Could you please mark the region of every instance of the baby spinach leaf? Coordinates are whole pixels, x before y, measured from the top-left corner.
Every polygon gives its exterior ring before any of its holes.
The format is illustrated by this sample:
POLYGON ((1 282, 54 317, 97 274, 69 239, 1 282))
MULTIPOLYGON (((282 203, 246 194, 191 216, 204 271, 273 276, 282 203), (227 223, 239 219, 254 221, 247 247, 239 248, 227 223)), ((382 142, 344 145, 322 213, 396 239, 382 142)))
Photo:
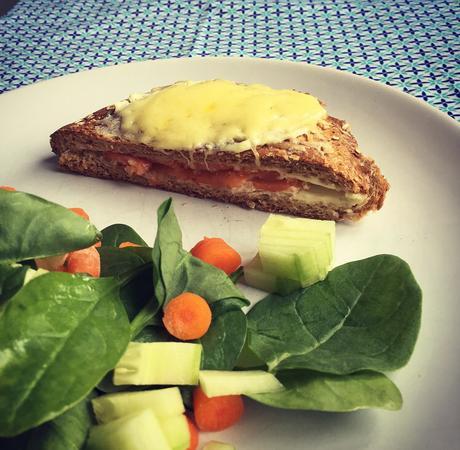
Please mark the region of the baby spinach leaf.
POLYGON ((123 224, 114 224, 107 227, 102 230, 102 246, 104 247, 109 246, 114 247, 118 247, 121 243, 125 242, 129 242, 140 245, 140 246, 147 247, 148 245, 134 229, 127 225, 123 224))
POLYGON ((232 281, 233 283, 237 283, 239 279, 243 276, 244 272, 244 270, 242 266, 239 267, 239 268, 229 275, 229 277, 232 281))
POLYGON ((28 266, 23 266, 18 264, 0 263, 0 310, 2 307, 2 305, 20 289, 24 283, 25 275, 28 269, 28 266))
POLYGON ((380 408, 390 410, 399 410, 402 406, 402 397, 400 392, 393 382, 384 375, 380 373, 368 371, 359 372, 348 375, 337 375, 298 370, 278 373, 277 377, 285 387, 285 390, 270 393, 250 395, 249 397, 259 402, 269 406, 286 409, 313 410, 335 412, 344 412, 367 408, 380 408))
POLYGON ((90 401, 93 395, 91 395, 71 408, 63 414, 55 419, 40 426, 28 432, 28 444, 25 450, 78 450, 82 449, 87 437, 90 427, 96 423, 94 418, 90 401))
POLYGON ((126 348, 130 338, 130 327, 125 311, 118 296, 118 283, 111 278, 99 279, 62 273, 48 273, 30 281, 10 299, 0 319, 0 436, 13 436, 59 416, 84 398, 104 375, 109 370, 114 367, 126 348))
POLYGON ((421 291, 407 264, 398 257, 390 255, 380 255, 346 264, 332 270, 325 280, 285 297, 270 295, 254 307, 248 315, 249 336, 248 343, 252 351, 269 365, 270 370, 306 368, 331 373, 349 373, 364 369, 383 371, 392 370, 402 367, 409 359, 415 344, 420 324, 421 308, 421 291))
POLYGON ((134 340, 136 342, 150 343, 153 342, 161 342, 178 341, 166 331, 166 329, 161 326, 147 326, 138 334, 134 340))
POLYGON ((136 316, 148 302, 154 302, 154 296, 152 272, 151 255, 152 249, 147 247, 129 247, 120 249, 116 247, 102 247, 98 249, 101 257, 101 276, 114 276, 120 284, 120 297, 124 305, 130 321, 136 316))
POLYGON ((12 262, 60 254, 79 249, 88 247, 97 242, 101 236, 100 232, 91 224, 71 211, 61 206, 30 194, 19 192, 9 192, 0 190, 0 262, 12 262))
POLYGON ((203 347, 202 368, 210 370, 232 370, 234 367, 243 347, 246 337, 247 322, 246 316, 240 308, 230 301, 234 299, 225 299, 211 305, 212 313, 212 322, 210 328, 200 341, 203 347))
POLYGON ((151 262, 151 255, 152 249, 148 247, 129 247, 123 248, 104 246, 98 249, 101 259, 101 276, 118 276, 151 262))
POLYGON ((245 299, 243 295, 224 272, 194 257, 182 248, 182 236, 172 205, 172 200, 168 199, 158 208, 158 228, 153 253, 154 276, 156 296, 161 305, 185 291, 190 291, 203 297, 210 303, 223 299, 232 297, 245 299))

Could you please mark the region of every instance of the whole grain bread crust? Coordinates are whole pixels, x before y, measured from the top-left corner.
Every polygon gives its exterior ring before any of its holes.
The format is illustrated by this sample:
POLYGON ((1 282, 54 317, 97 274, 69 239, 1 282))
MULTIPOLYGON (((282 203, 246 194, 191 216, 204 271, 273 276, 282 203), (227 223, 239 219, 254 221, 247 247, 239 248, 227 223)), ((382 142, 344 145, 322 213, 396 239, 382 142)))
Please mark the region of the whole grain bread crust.
MULTIPOLYGON (((267 194, 263 197, 256 195, 235 198, 235 194, 223 191, 216 195, 214 188, 210 192, 204 187, 193 187, 186 183, 171 182, 171 185, 157 187, 196 196, 215 199, 273 212, 280 212, 309 217, 332 218, 339 220, 346 218, 358 218, 368 211, 378 209, 382 206, 385 195, 389 187, 388 183, 373 160, 359 152, 356 140, 350 131, 348 124, 342 120, 329 116, 318 124, 318 128, 311 133, 278 143, 259 146, 254 149, 238 153, 200 148, 189 151, 158 149, 148 145, 126 139, 119 131, 119 120, 113 105, 102 109, 77 122, 66 125, 51 135, 51 146, 54 153, 58 155, 60 165, 72 171, 105 178, 126 179, 125 175, 106 170, 102 171, 90 165, 83 167, 84 161, 88 162, 89 154, 93 153, 97 162, 104 153, 111 152, 145 158, 153 162, 163 164, 180 164, 195 169, 222 170, 237 167, 243 170, 253 170, 257 165, 260 170, 282 170, 291 174, 317 178, 321 183, 334 185, 344 192, 367 194, 368 199, 367 203, 349 212, 342 211, 332 212, 301 212, 303 206, 286 202, 285 207, 279 202, 271 202, 272 195, 267 194), (72 154, 72 158, 65 158, 66 153, 72 154)), ((146 184, 143 180, 131 178, 127 181, 146 184)))

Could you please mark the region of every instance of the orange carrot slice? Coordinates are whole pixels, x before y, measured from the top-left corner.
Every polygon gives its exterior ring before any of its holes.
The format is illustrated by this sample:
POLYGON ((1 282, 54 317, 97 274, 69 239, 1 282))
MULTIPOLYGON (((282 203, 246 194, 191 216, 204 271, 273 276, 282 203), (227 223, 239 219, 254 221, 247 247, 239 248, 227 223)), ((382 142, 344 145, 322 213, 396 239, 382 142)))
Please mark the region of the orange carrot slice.
POLYGON ((65 263, 68 256, 67 253, 60 255, 52 256, 43 258, 35 259, 35 261, 37 268, 41 268, 50 271, 54 271, 65 272, 66 270, 65 263))
POLYGON ((195 294, 188 292, 184 292, 170 301, 166 306, 164 311, 163 322, 169 333, 180 340, 188 340, 197 339, 203 336, 209 328, 212 318, 211 310, 207 302, 201 297, 195 294))
POLYGON ((190 251, 192 255, 199 259, 224 271, 225 273, 230 274, 236 270, 241 264, 241 256, 221 238, 208 238, 206 237, 196 244, 190 251))
POLYGON ((72 211, 76 214, 85 219, 89 221, 90 219, 88 214, 81 208, 67 208, 72 211))
POLYGON ((119 244, 119 248, 134 247, 140 247, 140 245, 127 241, 119 244))
POLYGON ((13 187, 4 185, 5 186, 0 186, 0 189, 8 191, 15 191, 17 190, 13 187))
POLYGON ((241 417, 244 411, 244 404, 241 395, 220 396, 209 398, 205 395, 201 388, 197 387, 193 393, 193 404, 195 421, 199 429, 203 431, 221 431, 235 424, 241 417))
POLYGON ((196 450, 198 446, 199 440, 199 436, 198 431, 196 427, 189 417, 187 417, 187 421, 189 429, 190 435, 190 444, 187 450, 196 450))
POLYGON ((86 273, 94 277, 99 277, 100 275, 101 264, 100 263, 100 256, 98 252, 94 246, 85 249, 79 250, 69 253, 67 261, 67 271, 70 273, 86 273))

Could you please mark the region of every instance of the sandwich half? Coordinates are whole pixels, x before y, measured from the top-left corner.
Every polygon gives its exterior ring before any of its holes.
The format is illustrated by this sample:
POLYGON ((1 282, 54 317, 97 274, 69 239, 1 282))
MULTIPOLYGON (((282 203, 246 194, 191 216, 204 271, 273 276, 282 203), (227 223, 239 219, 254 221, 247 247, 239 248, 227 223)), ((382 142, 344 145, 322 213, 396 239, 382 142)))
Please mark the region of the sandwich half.
POLYGON ((131 182, 197 197, 237 204, 245 207, 297 216, 340 221, 358 219, 369 211, 380 209, 389 186, 375 162, 361 153, 347 123, 342 120, 329 116, 321 102, 311 95, 289 90, 277 90, 261 85, 245 85, 223 80, 183 82, 153 90, 145 94, 132 95, 129 99, 102 109, 77 122, 66 125, 51 135, 51 146, 62 168, 85 175, 131 182))

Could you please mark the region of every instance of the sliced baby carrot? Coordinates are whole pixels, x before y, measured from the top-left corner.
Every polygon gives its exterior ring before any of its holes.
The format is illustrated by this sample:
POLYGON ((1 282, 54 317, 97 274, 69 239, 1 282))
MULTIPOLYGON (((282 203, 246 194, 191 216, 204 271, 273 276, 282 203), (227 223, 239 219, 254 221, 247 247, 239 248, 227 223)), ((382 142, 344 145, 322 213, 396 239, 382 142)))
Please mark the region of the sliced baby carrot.
POLYGON ((221 431, 235 424, 241 417, 244 411, 244 404, 241 395, 220 396, 209 398, 205 395, 201 388, 197 386, 193 393, 193 404, 195 421, 199 429, 203 431, 221 431))
POLYGON ((89 221, 90 219, 88 214, 81 208, 67 208, 72 211, 81 217, 89 221))
POLYGON ((119 244, 119 248, 134 247, 140 247, 140 245, 127 241, 119 244))
POLYGON ((50 271, 54 271, 65 272, 66 270, 65 263, 68 256, 67 253, 60 255, 52 256, 43 258, 35 259, 35 262, 38 268, 44 269, 50 271))
POLYGON ((196 450, 198 446, 199 440, 199 436, 198 431, 196 427, 189 417, 187 417, 187 421, 189 429, 190 435, 190 444, 187 450, 196 450))
POLYGON ((79 250, 69 253, 67 260, 67 271, 70 273, 86 273, 94 277, 100 277, 100 257, 99 253, 94 246, 85 249, 79 250))
POLYGON ((188 292, 184 292, 170 301, 166 306, 164 310, 163 323, 170 334, 181 340, 188 340, 197 339, 203 336, 209 328, 212 318, 211 310, 207 302, 201 296, 188 292))
POLYGON ((15 191, 17 190, 13 187, 4 185, 5 186, 0 186, 0 189, 8 191, 15 191))
POLYGON ((201 260, 222 270, 228 274, 230 274, 236 270, 241 264, 241 256, 221 238, 208 238, 206 237, 196 244, 190 251, 192 255, 201 260))

